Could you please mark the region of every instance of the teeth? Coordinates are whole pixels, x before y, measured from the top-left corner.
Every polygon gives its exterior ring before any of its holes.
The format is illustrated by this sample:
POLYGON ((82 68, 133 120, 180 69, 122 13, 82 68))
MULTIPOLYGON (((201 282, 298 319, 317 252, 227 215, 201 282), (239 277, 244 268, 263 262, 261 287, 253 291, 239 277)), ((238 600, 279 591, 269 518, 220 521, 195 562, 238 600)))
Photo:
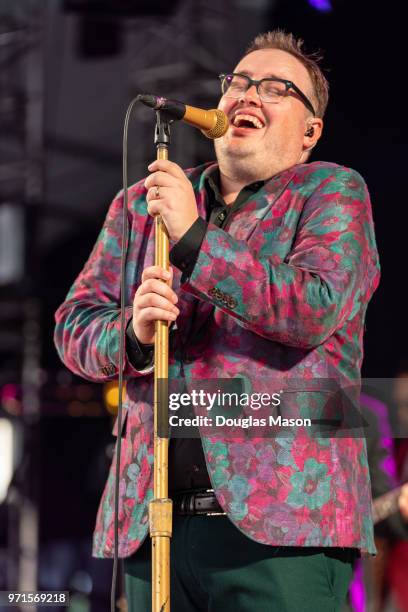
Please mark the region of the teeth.
POLYGON ((239 127, 239 126, 242 121, 246 121, 252 123, 252 124, 255 128, 259 129, 263 127, 263 125, 260 120, 256 117, 252 115, 242 114, 237 114, 234 118, 233 122, 234 126, 239 127))

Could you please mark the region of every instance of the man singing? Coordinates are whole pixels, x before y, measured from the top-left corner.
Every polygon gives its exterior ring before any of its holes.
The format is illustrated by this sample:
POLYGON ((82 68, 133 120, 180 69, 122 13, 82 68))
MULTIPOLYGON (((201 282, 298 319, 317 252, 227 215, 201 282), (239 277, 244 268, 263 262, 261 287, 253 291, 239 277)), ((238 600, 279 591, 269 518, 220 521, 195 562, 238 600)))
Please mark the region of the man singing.
MULTIPOLYGON (((150 176, 129 188, 129 236, 126 271, 126 422, 122 432, 119 523, 120 535, 119 555, 125 559, 126 589, 130 612, 151 609, 151 565, 148 531, 148 504, 153 494, 152 346, 156 319, 171 323, 169 378, 182 380, 211 379, 279 380, 288 389, 297 381, 335 380, 341 385, 359 382, 365 310, 379 280, 379 267, 368 193, 363 179, 353 170, 329 162, 306 162, 321 135, 329 88, 315 57, 304 54, 301 41, 279 30, 258 35, 232 73, 220 75, 222 96, 218 105, 229 117, 230 128, 214 145, 217 160, 184 172, 174 161, 155 161, 149 166, 150 176), (171 274, 154 266, 153 219, 157 213, 162 216, 171 240, 171 274)), ((354 559, 361 553, 374 553, 369 476, 364 438, 320 437, 294 431, 293 436, 235 438, 202 433, 201 439, 171 439, 169 467, 170 495, 175 503, 171 556, 171 602, 177 612, 203 611, 224 612, 339 610, 346 595, 354 559)), ((114 200, 93 252, 56 315, 56 345, 63 361, 73 372, 96 382, 118 378, 121 223, 122 192, 114 200)), ((95 556, 113 555, 114 460, 98 513, 94 539, 95 556)), ((314 389, 298 392, 299 410, 310 411, 316 404, 314 389)))

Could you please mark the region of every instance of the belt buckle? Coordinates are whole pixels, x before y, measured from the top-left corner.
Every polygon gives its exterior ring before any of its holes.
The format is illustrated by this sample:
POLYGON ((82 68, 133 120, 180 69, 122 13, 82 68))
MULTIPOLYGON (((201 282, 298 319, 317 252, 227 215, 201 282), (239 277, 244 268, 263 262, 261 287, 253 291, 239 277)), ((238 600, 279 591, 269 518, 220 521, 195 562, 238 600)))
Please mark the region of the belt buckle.
MULTIPOLYGON (((205 516, 226 516, 226 512, 206 512, 205 516)), ((214 493, 214 496, 216 500, 216 497, 214 491, 214 489, 207 489, 206 492, 210 493, 214 493)))
POLYGON ((195 497, 194 493, 188 493, 186 497, 187 497, 185 507, 186 505, 186 512, 191 515, 194 515, 195 511, 195 497))
POLYGON ((184 494, 181 499, 180 510, 181 514, 187 515, 218 516, 225 516, 226 512, 200 510, 200 509, 196 507, 196 502, 199 497, 208 494, 212 494, 212 495, 216 501, 216 497, 214 493, 214 489, 210 488, 211 489, 204 489, 199 493, 192 492, 184 494))
POLYGON ((186 493, 181 497, 180 504, 180 510, 181 514, 185 514, 188 515, 193 513, 194 511, 194 497, 192 493, 186 493))

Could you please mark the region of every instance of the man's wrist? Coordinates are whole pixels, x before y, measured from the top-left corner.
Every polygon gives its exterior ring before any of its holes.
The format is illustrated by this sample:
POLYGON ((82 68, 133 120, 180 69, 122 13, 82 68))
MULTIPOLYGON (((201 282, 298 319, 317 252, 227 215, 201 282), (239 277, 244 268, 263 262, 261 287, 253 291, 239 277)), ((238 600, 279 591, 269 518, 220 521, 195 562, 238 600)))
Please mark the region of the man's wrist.
POLYGON ((188 278, 191 274, 197 260, 201 245, 207 230, 208 224, 205 220, 199 217, 196 220, 178 242, 173 247, 170 252, 170 262, 183 272, 183 276, 188 278))
POLYGON ((126 351, 129 361, 136 370, 143 370, 149 367, 153 364, 153 360, 154 344, 144 344, 139 341, 134 331, 133 324, 133 319, 131 318, 127 324, 126 333, 126 351))

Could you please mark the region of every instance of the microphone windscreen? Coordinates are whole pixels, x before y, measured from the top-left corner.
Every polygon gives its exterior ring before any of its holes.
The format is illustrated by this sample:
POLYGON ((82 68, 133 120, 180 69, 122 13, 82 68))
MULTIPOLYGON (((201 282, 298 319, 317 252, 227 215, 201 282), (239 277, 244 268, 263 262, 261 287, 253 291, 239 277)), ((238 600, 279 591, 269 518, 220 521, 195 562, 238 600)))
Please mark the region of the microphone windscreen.
POLYGON ((216 117, 216 122, 214 126, 209 130, 201 130, 203 134, 207 137, 211 139, 215 139, 223 136, 227 131, 229 126, 229 122, 227 117, 225 113, 219 109, 211 109, 210 112, 215 113, 216 117))

